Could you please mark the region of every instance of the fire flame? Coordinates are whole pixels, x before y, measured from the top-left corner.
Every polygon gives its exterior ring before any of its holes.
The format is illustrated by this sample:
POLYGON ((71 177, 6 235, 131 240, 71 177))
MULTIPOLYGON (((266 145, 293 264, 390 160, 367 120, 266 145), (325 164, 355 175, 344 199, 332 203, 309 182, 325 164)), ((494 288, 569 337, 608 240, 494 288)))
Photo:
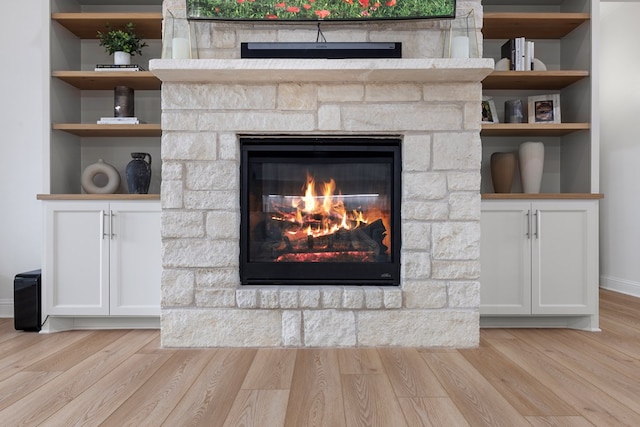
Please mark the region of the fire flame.
MULTIPOLYGON (((306 182, 302 189, 304 195, 292 201, 292 208, 296 209, 294 222, 296 222, 307 236, 317 237, 331 234, 341 229, 350 230, 368 222, 361 211, 355 210, 348 212, 341 197, 341 192, 336 196, 336 184, 334 179, 321 184, 321 196, 317 193, 315 179, 308 174, 306 182)), ((299 234, 295 231, 289 231, 289 234, 299 234)))

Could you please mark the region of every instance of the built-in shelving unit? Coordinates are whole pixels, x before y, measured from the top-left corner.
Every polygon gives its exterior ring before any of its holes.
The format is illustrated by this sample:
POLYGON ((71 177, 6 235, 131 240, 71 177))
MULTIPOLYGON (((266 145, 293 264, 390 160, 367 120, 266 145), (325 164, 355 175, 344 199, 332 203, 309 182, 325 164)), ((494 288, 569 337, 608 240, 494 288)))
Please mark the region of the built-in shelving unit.
MULTIPOLYGON (((493 57, 497 62, 501 57, 500 47, 510 38, 524 37, 536 43, 536 57, 546 64, 547 70, 521 71, 508 71, 496 70, 483 80, 483 94, 494 99, 500 123, 483 123, 481 132, 483 147, 482 193, 493 193, 489 169, 489 161, 492 153, 500 151, 516 151, 520 143, 534 138, 545 143, 545 171, 542 189, 545 193, 598 194, 598 135, 591 123, 597 115, 596 107, 592 101, 596 79, 593 74, 591 51, 593 33, 591 23, 591 2, 587 0, 571 1, 565 0, 527 1, 485 0, 484 5, 483 21, 484 57, 493 57), (528 123, 527 106, 528 96, 560 94, 561 123, 528 123), (519 98, 524 106, 523 123, 504 123, 504 101, 519 98)), ((515 181, 513 192, 519 192, 519 180, 515 181)), ((504 194, 491 197, 509 197, 504 194)))
POLYGON ((122 27, 131 22, 135 24, 135 31, 149 45, 143 49, 143 56, 134 56, 131 61, 147 70, 149 59, 161 57, 162 31, 162 0, 103 1, 99 0, 51 0, 51 137, 48 145, 50 172, 49 192, 53 195, 69 195, 88 198, 93 196, 82 194, 80 176, 85 167, 101 159, 115 166, 122 178, 118 197, 128 197, 124 178, 124 170, 132 152, 150 152, 153 158, 151 192, 158 194, 160 185, 160 80, 148 71, 94 71, 95 65, 111 63, 113 59, 98 44, 97 31, 106 31, 107 24, 115 28, 122 27), (144 123, 136 125, 108 125, 96 124, 100 118, 113 116, 114 89, 118 85, 134 89, 135 115, 144 123))

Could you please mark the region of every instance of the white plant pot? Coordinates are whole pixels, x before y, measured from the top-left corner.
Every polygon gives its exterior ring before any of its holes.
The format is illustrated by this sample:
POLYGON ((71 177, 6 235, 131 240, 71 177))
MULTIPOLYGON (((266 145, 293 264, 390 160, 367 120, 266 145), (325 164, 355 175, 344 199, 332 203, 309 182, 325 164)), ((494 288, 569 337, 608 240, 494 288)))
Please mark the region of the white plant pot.
POLYGON ((541 142, 523 142, 519 148, 519 163, 521 180, 524 193, 540 193, 541 184, 544 164, 544 144, 541 142))
POLYGON ((131 64, 131 54, 121 51, 116 51, 118 52, 114 52, 114 64, 117 65, 127 65, 131 64))

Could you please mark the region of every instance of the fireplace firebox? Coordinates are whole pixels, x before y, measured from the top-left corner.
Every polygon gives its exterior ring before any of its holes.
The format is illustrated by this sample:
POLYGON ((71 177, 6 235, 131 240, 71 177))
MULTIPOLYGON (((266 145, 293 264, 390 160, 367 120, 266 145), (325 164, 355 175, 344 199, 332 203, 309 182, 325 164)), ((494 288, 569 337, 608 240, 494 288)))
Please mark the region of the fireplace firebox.
POLYGON ((311 138, 282 137, 278 138, 241 138, 241 191, 240 276, 243 285, 400 285, 400 237, 401 157, 400 140, 393 138, 311 138))

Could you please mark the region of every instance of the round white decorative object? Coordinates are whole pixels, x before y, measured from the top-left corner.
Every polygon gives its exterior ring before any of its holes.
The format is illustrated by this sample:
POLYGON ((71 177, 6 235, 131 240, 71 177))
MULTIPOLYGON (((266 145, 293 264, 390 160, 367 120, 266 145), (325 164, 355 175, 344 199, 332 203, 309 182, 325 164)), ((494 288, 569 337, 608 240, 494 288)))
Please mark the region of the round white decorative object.
POLYGON ((130 65, 131 61, 131 54, 121 51, 118 51, 114 52, 114 64, 117 65, 130 65))
POLYGON ((541 142, 528 141, 530 142, 523 142, 519 148, 519 165, 523 192, 531 194, 536 193, 540 193, 541 182, 542 178, 544 163, 544 144, 541 142))
POLYGON ((83 172, 81 178, 81 186, 88 194, 112 194, 116 192, 120 184, 120 176, 116 168, 100 159, 97 162, 86 167, 83 172), (101 175, 106 178, 106 184, 99 186, 94 180, 101 175))
POLYGON ((543 62, 536 58, 534 58, 533 61, 533 70, 536 71, 546 71, 547 69, 546 65, 543 62))
POLYGON ((510 60, 506 58, 501 59, 495 63, 494 69, 500 71, 509 71, 510 67, 510 60))

